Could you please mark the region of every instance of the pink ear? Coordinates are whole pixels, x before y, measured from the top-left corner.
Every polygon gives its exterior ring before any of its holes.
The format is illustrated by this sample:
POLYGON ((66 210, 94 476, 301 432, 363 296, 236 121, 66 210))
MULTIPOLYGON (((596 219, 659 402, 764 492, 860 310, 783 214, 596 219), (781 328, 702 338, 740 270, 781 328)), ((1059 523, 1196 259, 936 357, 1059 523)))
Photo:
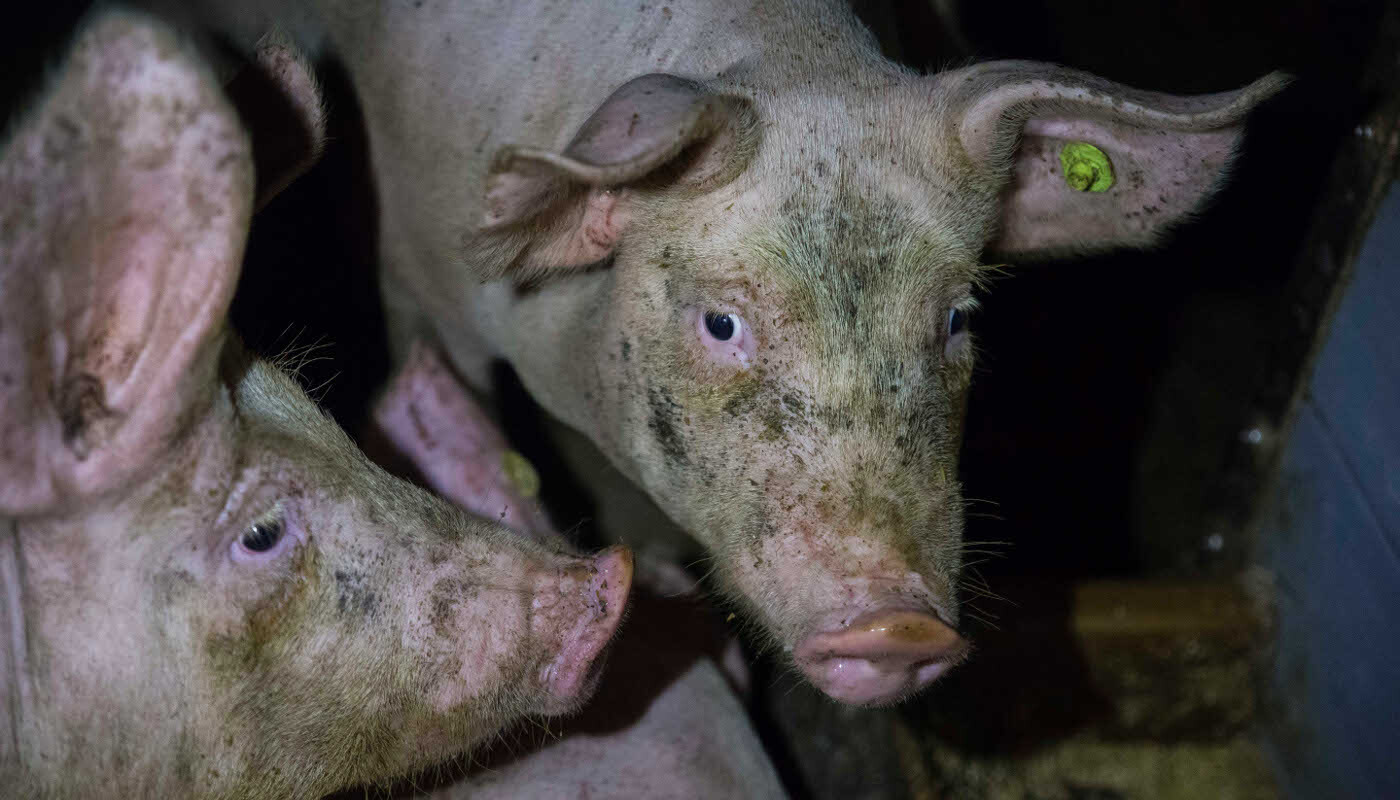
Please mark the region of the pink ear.
POLYGON ((1008 258, 1100 250, 1115 246, 1146 246, 1199 207, 1219 184, 1241 136, 1246 113, 1288 83, 1282 75, 1272 74, 1238 91, 1193 97, 1182 97, 1135 90, 1076 71, 1032 62, 1005 61, 988 63, 940 75, 938 84, 949 87, 958 137, 970 159, 989 180, 1008 184, 1002 194, 999 232, 989 245, 994 254, 1008 258))
POLYGON ((633 79, 615 91, 588 119, 562 154, 531 147, 506 147, 496 155, 488 176, 483 232, 468 246, 475 251, 504 251, 500 270, 514 268, 517 273, 584 266, 609 256, 628 225, 627 185, 658 173, 663 166, 679 166, 666 181, 702 189, 731 178, 742 168, 756 128, 745 100, 711 94, 698 83, 671 75, 651 74, 633 79))
POLYGON ((533 497, 534 488, 520 485, 533 477, 533 471, 521 456, 509 448, 503 436, 432 348, 417 342, 404 365, 374 409, 374 420, 396 449, 416 467, 431 488, 469 512, 505 525, 543 541, 558 536, 533 497))
POLYGON ((214 388, 224 322, 251 214, 252 170, 247 141, 220 88, 170 31, 129 13, 107 13, 80 33, 63 69, 39 106, 21 125, 0 156, 0 514, 34 513, 128 485, 164 453, 214 388))
POLYGON ((279 31, 273 31, 259 40, 253 62, 245 66, 228 84, 226 91, 252 136, 258 186, 256 205, 259 209, 315 164, 324 149, 327 127, 327 117, 320 85, 310 64, 292 41, 279 31))

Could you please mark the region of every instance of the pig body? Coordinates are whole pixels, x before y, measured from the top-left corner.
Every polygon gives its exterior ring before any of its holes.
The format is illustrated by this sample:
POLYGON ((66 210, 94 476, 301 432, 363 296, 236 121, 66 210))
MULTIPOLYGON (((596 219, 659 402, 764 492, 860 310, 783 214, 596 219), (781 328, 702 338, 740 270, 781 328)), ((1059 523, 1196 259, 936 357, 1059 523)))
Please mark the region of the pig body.
POLYGON ((1007 60, 924 77, 887 61, 846 5, 832 0, 718 0, 674 5, 526 2, 378 4, 354 2, 215 8, 216 24, 248 43, 279 24, 311 49, 344 62, 365 115, 381 213, 382 287, 396 353, 418 336, 436 342, 468 382, 489 389, 488 363, 505 359, 544 408, 575 430, 713 555, 716 576, 778 650, 831 697, 861 705, 893 702, 933 680, 961 658, 967 646, 957 633, 962 521, 956 459, 974 354, 966 322, 984 260, 1146 245, 1197 208, 1218 184, 1250 108, 1283 85, 1274 75, 1239 91, 1189 98, 1142 92, 1054 66, 1007 60))
POLYGON ((656 648, 674 639, 674 630, 663 631, 661 636, 635 637, 630 626, 624 634, 594 703, 580 717, 569 721, 558 738, 518 752, 503 763, 492 761, 457 783, 432 792, 434 800, 507 800, 532 797, 585 797, 595 800, 720 798, 778 800, 787 796, 739 700, 714 660, 700 656, 689 663, 669 662, 659 672, 667 681, 658 687, 656 648))
POLYGON ((13 797, 314 797, 344 786, 380 783, 460 754, 522 715, 571 711, 592 690, 594 661, 618 625, 630 577, 630 557, 620 550, 589 559, 516 536, 393 477, 371 464, 286 374, 245 354, 225 324, 255 195, 251 151, 239 120, 212 77, 169 30, 140 16, 109 12, 85 27, 42 101, 7 139, 0 161, 0 786, 13 797))

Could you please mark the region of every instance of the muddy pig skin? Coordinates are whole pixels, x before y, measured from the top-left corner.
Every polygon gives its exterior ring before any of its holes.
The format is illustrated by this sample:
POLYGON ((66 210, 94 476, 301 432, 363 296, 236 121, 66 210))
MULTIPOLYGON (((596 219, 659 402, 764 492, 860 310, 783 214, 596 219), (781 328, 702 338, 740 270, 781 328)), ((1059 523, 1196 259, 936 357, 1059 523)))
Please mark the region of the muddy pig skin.
POLYGON ((380 212, 381 281, 397 359, 417 337, 435 342, 466 381, 489 390, 491 361, 505 359, 543 408, 588 438, 604 457, 710 552, 718 580, 772 647, 832 698, 856 704, 894 703, 945 673, 968 649, 957 630, 963 506, 955 467, 974 352, 966 318, 986 264, 1150 244, 1201 206, 1222 180, 1249 111, 1285 83, 1275 74, 1239 90, 1190 98, 1143 92, 1050 64, 1005 60, 924 76, 884 59, 874 39, 839 0, 700 0, 684 3, 531 0, 391 3, 308 1, 213 4, 204 21, 247 44, 279 25, 312 54, 343 63, 363 110, 380 212))
MULTIPOLYGON (((613 647, 597 693, 578 715, 552 727, 558 734, 546 736, 533 726, 509 733, 489 749, 474 754, 472 769, 428 793, 435 800, 576 797, 594 800, 644 798, 782 798, 786 795, 737 695, 718 667, 726 649, 726 633, 680 570, 639 562, 627 623, 613 647)), ((530 466, 515 452, 433 349, 418 342, 376 406, 374 418, 387 440, 428 484, 470 512, 504 522, 523 535, 550 541, 561 536, 541 513, 533 495, 539 484, 530 466)))
POLYGON ((313 798, 343 786, 381 783, 460 754, 523 715, 570 712, 593 691, 595 661, 618 625, 630 579, 631 556, 620 548, 589 558, 515 535, 380 471, 277 367, 246 356, 225 323, 255 199, 249 141, 217 82, 166 27, 129 13, 106 13, 87 23, 36 106, 5 140, 0 167, 0 795, 18 798, 123 797, 313 798))

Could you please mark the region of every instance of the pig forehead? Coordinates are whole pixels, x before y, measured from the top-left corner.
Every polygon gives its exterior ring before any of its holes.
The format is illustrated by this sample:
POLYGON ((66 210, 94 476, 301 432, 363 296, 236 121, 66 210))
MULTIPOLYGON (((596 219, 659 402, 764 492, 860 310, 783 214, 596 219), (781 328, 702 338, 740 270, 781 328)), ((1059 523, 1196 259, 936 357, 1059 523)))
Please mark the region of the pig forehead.
POLYGON ((769 181, 749 175, 746 184, 708 199, 713 208, 685 208, 683 228, 699 260, 698 267, 712 279, 753 265, 789 288, 829 282, 834 278, 859 275, 861 286, 871 289, 884 285, 902 292, 914 287, 926 292, 962 285, 975 278, 986 226, 975 213, 954 211, 938 199, 948 191, 924 186, 905 175, 889 175, 884 183, 832 174, 827 181, 769 181))
POLYGON ((949 235, 911 204, 898 198, 847 191, 828 195, 794 194, 786 198, 769 224, 752 230, 740 249, 771 289, 769 294, 786 312, 787 320, 810 329, 812 334, 864 339, 863 346, 875 346, 879 339, 889 337, 896 343, 925 328, 928 318, 937 308, 960 299, 979 274, 977 250, 949 235))

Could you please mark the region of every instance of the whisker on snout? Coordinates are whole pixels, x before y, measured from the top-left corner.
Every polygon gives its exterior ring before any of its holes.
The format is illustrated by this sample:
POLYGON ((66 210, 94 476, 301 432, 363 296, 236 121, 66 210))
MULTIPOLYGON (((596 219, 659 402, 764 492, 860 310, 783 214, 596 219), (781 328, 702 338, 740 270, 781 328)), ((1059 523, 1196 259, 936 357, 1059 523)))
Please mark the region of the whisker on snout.
POLYGON ((1016 604, 1003 596, 994 592, 973 587, 964 587, 967 593, 973 598, 990 600, 1005 603, 1009 605, 1015 606, 1016 604))
POLYGON ((995 631, 1000 631, 1000 627, 995 620, 995 615, 980 613, 969 604, 964 607, 964 614, 985 627, 995 631))
POLYGON ((976 570, 969 567, 959 581, 958 586, 960 591, 968 593, 974 597, 993 600, 1013 606, 1018 604, 994 591, 986 581, 976 570))
POLYGON ((1007 554, 992 548, 1004 547, 1009 548, 1012 543, 1003 541, 994 541, 990 540, 978 541, 973 540, 959 543, 958 552, 963 555, 976 554, 1002 557, 1007 554))
POLYGON ((965 512, 965 516, 969 518, 992 520, 998 522, 1005 522, 1006 518, 999 514, 979 512, 965 512))

